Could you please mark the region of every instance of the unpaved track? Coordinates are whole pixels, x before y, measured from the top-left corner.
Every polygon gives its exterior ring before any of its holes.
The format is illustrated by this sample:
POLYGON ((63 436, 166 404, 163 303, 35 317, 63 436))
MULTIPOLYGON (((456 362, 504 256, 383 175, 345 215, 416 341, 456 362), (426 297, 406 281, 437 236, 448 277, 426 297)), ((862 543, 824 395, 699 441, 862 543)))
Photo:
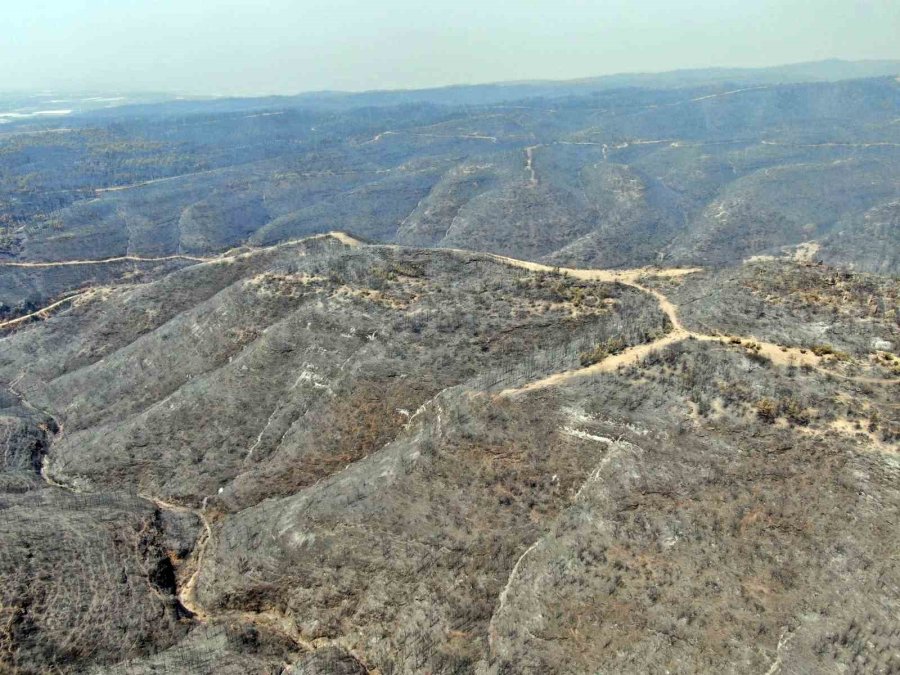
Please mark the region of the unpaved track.
POLYGON ((715 94, 707 95, 691 99, 689 102, 696 102, 730 96, 741 93, 751 91, 765 90, 771 88, 767 85, 757 86, 733 90, 715 94))
POLYGON ((173 181, 183 178, 211 174, 218 172, 223 172, 226 168, 219 168, 200 171, 148 180, 126 185, 114 186, 102 188, 97 188, 93 191, 98 195, 109 192, 118 192, 151 185, 173 181))
MULTIPOLYGON (((822 359, 808 350, 767 342, 751 337, 738 337, 739 343, 730 343, 730 336, 704 334, 686 329, 679 318, 677 306, 662 291, 643 285, 638 281, 643 277, 652 276, 666 278, 676 278, 703 271, 700 267, 682 268, 662 268, 646 267, 616 270, 557 267, 497 254, 450 248, 437 249, 467 255, 479 254, 511 266, 534 272, 562 274, 583 280, 625 284, 654 297, 672 325, 670 332, 654 341, 633 346, 594 365, 557 373, 521 386, 504 390, 500 395, 511 395, 527 391, 563 384, 572 379, 603 372, 609 372, 638 362, 646 356, 662 348, 689 338, 704 341, 713 341, 737 345, 751 342, 759 348, 754 350, 781 366, 807 366, 831 376, 863 384, 887 385, 900 383, 900 378, 882 378, 842 375, 821 366, 822 359)), ((328 234, 352 246, 364 245, 359 241, 344 233, 333 232, 328 234)))
POLYGON ((168 256, 152 257, 133 256, 129 255, 102 259, 91 259, 50 262, 0 262, 0 267, 27 268, 48 268, 108 264, 120 262, 159 262, 175 260, 184 260, 194 262, 209 262, 217 258, 192 256, 177 254, 168 256))
POLYGON ((702 268, 670 268, 656 269, 650 267, 620 270, 608 270, 569 268, 556 268, 543 264, 490 254, 492 258, 520 268, 540 272, 555 272, 585 280, 616 282, 633 287, 654 297, 672 325, 670 332, 654 341, 633 346, 590 366, 557 373, 521 386, 504 390, 501 395, 507 396, 563 384, 577 378, 612 371, 638 362, 653 352, 689 338, 704 341, 714 341, 738 345, 751 342, 759 348, 754 350, 781 366, 807 366, 828 375, 865 384, 884 385, 900 383, 900 378, 886 379, 861 376, 849 376, 835 373, 821 365, 822 359, 809 351, 762 341, 751 337, 738 337, 739 343, 733 343, 727 337, 690 331, 684 327, 678 315, 678 308, 666 295, 656 289, 641 284, 638 280, 643 276, 678 277, 698 272, 702 268))
MULTIPOLYGON (((333 238, 349 247, 357 247, 363 245, 361 241, 343 232, 335 231, 261 248, 252 248, 248 251, 235 255, 227 255, 215 257, 200 257, 180 255, 153 257, 123 256, 105 259, 50 262, 0 262, 0 267, 35 268, 46 268, 87 265, 100 265, 126 261, 143 262, 152 262, 176 260, 186 260, 191 262, 216 264, 252 255, 260 251, 274 249, 322 238, 333 238)), ((33 312, 16 318, 0 322, 0 330, 11 329, 37 318, 42 319, 48 318, 52 312, 77 299, 89 297, 97 289, 89 289, 65 297, 33 312)))
POLYGON ((529 182, 532 187, 537 186, 538 181, 534 165, 534 151, 543 145, 535 145, 525 148, 526 164, 526 171, 529 172, 529 182))
POLYGON ((363 245, 363 242, 346 233, 338 231, 332 231, 323 236, 334 238, 348 246, 355 247, 363 245))
MULTIPOLYGON (((194 256, 183 254, 175 254, 167 256, 151 257, 129 255, 100 259, 84 259, 49 262, 35 261, 0 261, 0 267, 29 268, 47 268, 92 265, 100 265, 121 262, 160 262, 176 260, 182 260, 201 263, 208 262, 217 262, 230 259, 226 256, 194 256)), ((283 243, 268 247, 258 248, 253 248, 248 252, 240 255, 246 255, 257 251, 297 244, 304 241, 331 237, 347 245, 356 247, 363 244, 362 242, 343 232, 333 231, 283 243)))
POLYGON ((4 329, 13 328, 36 318, 46 319, 52 311, 81 297, 89 295, 93 292, 90 290, 67 296, 49 305, 29 314, 10 320, 0 322, 0 330, 4 329))

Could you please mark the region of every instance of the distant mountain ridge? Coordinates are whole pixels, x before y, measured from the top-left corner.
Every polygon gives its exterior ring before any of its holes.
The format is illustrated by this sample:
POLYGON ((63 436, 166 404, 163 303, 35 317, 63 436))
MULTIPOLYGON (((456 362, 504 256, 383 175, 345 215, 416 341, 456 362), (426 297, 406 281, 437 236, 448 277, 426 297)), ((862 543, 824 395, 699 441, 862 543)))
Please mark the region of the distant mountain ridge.
POLYGON ((472 105, 496 103, 534 97, 564 97, 611 89, 638 87, 653 89, 710 86, 732 83, 745 85, 784 84, 807 82, 828 82, 900 75, 900 60, 873 60, 855 61, 829 59, 820 61, 756 68, 702 68, 655 72, 613 74, 567 80, 528 80, 475 84, 461 84, 415 90, 377 90, 358 92, 324 91, 301 94, 292 98, 300 102, 322 105, 346 103, 357 105, 393 105, 402 103, 467 104, 472 105))
MULTIPOLYGON (((830 82, 900 75, 900 59, 866 60, 829 59, 764 67, 696 68, 657 72, 630 72, 561 80, 519 80, 471 84, 456 84, 418 89, 369 90, 359 91, 325 90, 283 95, 253 96, 177 95, 158 92, 105 94, 94 92, 80 96, 70 95, 55 107, 73 107, 75 112, 95 113, 101 116, 120 113, 122 107, 136 112, 174 106, 183 112, 240 110, 267 106, 348 107, 367 106, 386 106, 427 103, 439 105, 482 105, 538 97, 552 98, 583 95, 596 91, 633 87, 659 89, 721 85, 727 83, 749 85, 830 82)), ((46 108, 47 100, 60 94, 40 96, 6 95, 0 90, 0 106, 15 103, 30 111, 46 108)))

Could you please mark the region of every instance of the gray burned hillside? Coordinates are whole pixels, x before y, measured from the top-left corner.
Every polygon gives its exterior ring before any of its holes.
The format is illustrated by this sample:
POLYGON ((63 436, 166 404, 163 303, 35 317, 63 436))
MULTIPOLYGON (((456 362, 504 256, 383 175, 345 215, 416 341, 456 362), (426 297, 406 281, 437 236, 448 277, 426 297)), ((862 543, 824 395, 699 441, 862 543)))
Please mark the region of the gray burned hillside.
POLYGON ((898 495, 896 396, 899 375, 896 280, 836 271, 815 263, 760 261, 724 272, 656 267, 615 272, 547 267, 486 254, 365 245, 343 234, 233 253, 171 272, 155 282, 114 285, 87 295, 41 322, 15 325, 3 340, 4 407, 2 664, 14 672, 158 673, 163 672, 432 673, 591 672, 838 672, 890 672, 898 666, 897 617, 900 579, 894 548, 898 495))
MULTIPOLYGON (((898 280, 900 88, 892 63, 825 63, 775 69, 711 71, 401 92, 175 101, 143 96, 113 109, 90 104, 60 120, 22 114, 0 128, 0 673, 357 675, 611 673, 900 673, 900 396, 900 284, 898 280)), ((42 110, 42 102, 0 98, 11 108, 42 110)))

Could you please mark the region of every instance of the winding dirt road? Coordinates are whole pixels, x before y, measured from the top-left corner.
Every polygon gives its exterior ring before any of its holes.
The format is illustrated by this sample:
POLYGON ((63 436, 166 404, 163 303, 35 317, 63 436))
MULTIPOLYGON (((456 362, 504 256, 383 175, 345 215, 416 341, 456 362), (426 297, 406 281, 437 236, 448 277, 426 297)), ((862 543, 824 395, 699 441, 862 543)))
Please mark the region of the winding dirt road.
MULTIPOLYGON (((279 248, 321 238, 333 238, 349 247, 357 247, 363 245, 361 241, 343 232, 333 231, 258 249, 254 248, 243 253, 213 257, 202 257, 183 255, 174 255, 157 257, 124 256, 102 259, 75 260, 54 262, 0 262, 0 267, 29 268, 47 268, 90 265, 100 265, 121 262, 156 262, 176 260, 185 260, 198 263, 219 263, 251 255, 258 251, 279 248)), ((90 289, 66 296, 48 305, 26 315, 0 322, 0 330, 11 329, 35 319, 48 319, 52 312, 80 298, 86 298, 95 293, 97 289, 90 289)))
POLYGON ((900 378, 885 379, 861 376, 849 376, 836 373, 822 366, 822 358, 807 350, 763 341, 750 337, 727 338, 723 336, 706 334, 686 329, 679 318, 677 306, 663 293, 640 283, 639 279, 644 276, 677 277, 700 272, 703 268, 643 268, 620 270, 608 270, 569 268, 557 268, 529 261, 524 261, 504 256, 491 255, 495 259, 510 265, 531 271, 562 273, 578 279, 622 283, 654 296, 672 325, 670 332, 654 341, 633 346, 590 366, 560 372, 520 386, 504 390, 501 394, 507 396, 563 384, 576 378, 612 371, 638 362, 648 355, 672 344, 691 338, 702 341, 714 341, 739 346, 751 343, 755 345, 755 351, 781 366, 807 366, 825 374, 865 384, 884 385, 900 383, 900 378))
POLYGON ((103 259, 72 260, 52 262, 0 262, 0 267, 27 268, 47 268, 92 265, 100 265, 121 262, 159 262, 175 260, 185 260, 193 262, 209 262, 218 258, 201 257, 177 254, 168 256, 154 257, 133 256, 129 255, 103 259))
POLYGON ((87 296, 92 293, 92 290, 82 292, 73 294, 65 297, 57 301, 34 312, 6 321, 0 321, 0 330, 12 328, 38 318, 43 319, 48 318, 51 312, 81 297, 87 296))

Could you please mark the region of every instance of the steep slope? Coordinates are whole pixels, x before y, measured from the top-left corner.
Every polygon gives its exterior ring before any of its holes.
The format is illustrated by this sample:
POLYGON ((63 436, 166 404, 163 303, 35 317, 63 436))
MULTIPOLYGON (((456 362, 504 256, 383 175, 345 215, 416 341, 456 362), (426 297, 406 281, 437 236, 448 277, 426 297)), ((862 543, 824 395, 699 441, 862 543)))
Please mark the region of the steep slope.
POLYGON ((900 265, 900 201, 893 201, 886 204, 872 208, 863 215, 838 224, 823 240, 818 254, 822 260, 830 264, 844 266, 861 271, 897 276, 900 265))

